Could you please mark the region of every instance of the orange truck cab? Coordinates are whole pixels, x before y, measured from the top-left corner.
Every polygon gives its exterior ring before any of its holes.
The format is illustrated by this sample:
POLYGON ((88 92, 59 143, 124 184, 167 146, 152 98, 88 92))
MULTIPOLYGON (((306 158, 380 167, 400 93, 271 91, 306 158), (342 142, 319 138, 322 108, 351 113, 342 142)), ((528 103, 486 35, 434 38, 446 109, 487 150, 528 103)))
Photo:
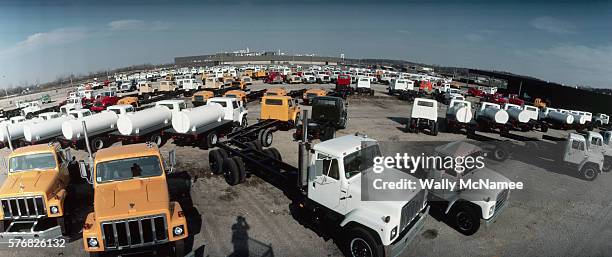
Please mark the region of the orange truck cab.
POLYGON ((214 92, 206 90, 202 91, 200 91, 193 94, 192 97, 192 103, 194 107, 205 105, 207 100, 213 97, 214 97, 214 92))
POLYGON ((117 101, 117 105, 131 105, 134 107, 139 107, 139 101, 138 97, 128 96, 129 97, 124 97, 120 99, 117 101))
POLYGON ((15 150, 8 157, 7 176, 0 188, 0 201, 1 205, 0 220, 0 241, 9 240, 13 238, 30 239, 34 238, 45 239, 54 239, 66 235, 64 202, 67 195, 67 186, 70 181, 68 167, 71 157, 69 150, 61 148, 59 144, 50 143, 22 147, 15 150), (37 226, 39 222, 43 224, 52 224, 41 229, 37 226))
POLYGON ((292 125, 294 125, 298 123, 300 119, 300 114, 301 110, 297 100, 285 95, 281 96, 265 95, 267 96, 262 97, 260 120, 277 120, 289 123, 292 125))
POLYGON ((304 92, 302 97, 305 104, 308 104, 312 98, 319 96, 326 96, 327 92, 323 89, 309 89, 304 92))
POLYGON ((156 249, 163 245, 167 245, 174 248, 175 256, 184 256, 184 240, 188 235, 186 218, 179 203, 170 201, 166 176, 166 172, 172 172, 172 168, 175 162, 174 151, 169 152, 169 166, 167 170, 157 145, 144 143, 110 147, 97 152, 94 160, 87 165, 84 161, 79 162, 81 176, 87 179, 89 183, 93 184, 94 194, 94 212, 88 214, 85 221, 82 232, 84 249, 92 255, 97 256, 104 252, 135 249, 139 251, 145 251, 144 247, 151 247, 156 249))
POLYGON ((265 95, 268 96, 285 96, 287 95, 287 91, 283 88, 269 88, 271 89, 267 89, 265 95))
POLYGON ((235 98, 244 103, 248 102, 247 101, 247 93, 241 90, 232 90, 225 92, 224 97, 231 97, 235 98))

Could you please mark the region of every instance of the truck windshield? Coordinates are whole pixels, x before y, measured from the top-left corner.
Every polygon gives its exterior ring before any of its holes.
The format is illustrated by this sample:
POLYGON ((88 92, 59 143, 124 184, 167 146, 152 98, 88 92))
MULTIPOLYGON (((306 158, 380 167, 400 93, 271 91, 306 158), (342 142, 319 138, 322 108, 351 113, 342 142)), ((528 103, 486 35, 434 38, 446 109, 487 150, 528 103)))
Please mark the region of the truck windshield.
POLYGON ((41 153, 37 154, 32 154, 12 157, 9 161, 9 172, 16 172, 32 170, 39 170, 52 169, 56 168, 56 162, 53 153, 41 153))
POLYGON ((346 178, 350 178, 360 173, 373 167, 374 159, 376 157, 381 156, 381 154, 378 145, 372 145, 365 148, 360 151, 354 152, 344 157, 344 169, 346 178))
POLYGON ((123 159, 103 162, 96 165, 96 182, 101 183, 115 181, 126 180, 134 178, 152 177, 161 175, 162 171, 159 159, 157 156, 147 156, 145 157, 140 157, 123 159))

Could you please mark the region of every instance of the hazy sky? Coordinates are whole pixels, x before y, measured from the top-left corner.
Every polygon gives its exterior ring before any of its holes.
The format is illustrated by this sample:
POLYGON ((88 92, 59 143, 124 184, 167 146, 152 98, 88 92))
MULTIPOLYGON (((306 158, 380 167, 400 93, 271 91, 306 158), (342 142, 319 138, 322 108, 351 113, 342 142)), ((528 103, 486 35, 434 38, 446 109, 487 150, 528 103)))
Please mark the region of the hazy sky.
POLYGON ((612 88, 612 2, 608 1, 377 1, 264 1, 195 1, 175 3, 178 1, 106 1, 99 3, 92 1, 34 1, 0 0, 0 87, 38 81, 45 82, 70 73, 81 73, 145 63, 171 63, 174 57, 236 50, 248 47, 254 50, 280 50, 286 53, 313 53, 338 57, 341 52, 348 58, 382 58, 401 59, 432 64, 502 70, 572 85, 577 84, 612 88))

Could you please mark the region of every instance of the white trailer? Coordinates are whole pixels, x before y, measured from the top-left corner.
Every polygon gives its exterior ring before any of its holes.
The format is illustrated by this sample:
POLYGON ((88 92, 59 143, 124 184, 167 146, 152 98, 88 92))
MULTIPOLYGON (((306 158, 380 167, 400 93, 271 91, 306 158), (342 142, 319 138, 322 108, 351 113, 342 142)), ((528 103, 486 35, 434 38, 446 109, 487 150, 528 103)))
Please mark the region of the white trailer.
POLYGON ((448 108, 446 114, 447 130, 451 132, 456 132, 463 128, 467 129, 474 126, 474 124, 472 121, 473 117, 473 113, 472 106, 471 102, 462 99, 456 98, 451 100, 448 108))
POLYGON ((67 120, 62 123, 62 132, 63 136, 58 138, 62 145, 62 146, 67 147, 69 146, 78 149, 86 149, 83 121, 84 121, 87 128, 88 135, 91 139, 91 149, 95 151, 99 150, 111 144, 111 139, 108 134, 116 129, 116 124, 118 116, 115 112, 107 111, 102 111, 102 112, 88 116, 86 116, 76 119, 67 120))
POLYGON ((500 133, 507 132, 509 131, 509 127, 507 123, 509 119, 508 113, 498 104, 487 102, 482 102, 480 107, 478 111, 476 112, 475 119, 477 123, 477 127, 479 130, 488 131, 495 129, 498 129, 500 133))

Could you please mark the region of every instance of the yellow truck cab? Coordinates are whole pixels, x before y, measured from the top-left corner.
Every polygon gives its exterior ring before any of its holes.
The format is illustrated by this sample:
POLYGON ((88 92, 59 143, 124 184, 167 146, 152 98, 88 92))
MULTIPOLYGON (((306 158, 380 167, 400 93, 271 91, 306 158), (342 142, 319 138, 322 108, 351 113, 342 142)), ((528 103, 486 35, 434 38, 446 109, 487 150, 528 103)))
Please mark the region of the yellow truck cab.
POLYGON ((184 256, 184 240, 188 235, 186 218, 179 203, 169 200, 168 186, 166 180, 166 172, 171 172, 175 161, 174 150, 170 152, 168 170, 156 145, 143 143, 106 148, 97 152, 95 158, 88 168, 84 162, 79 163, 81 174, 94 187, 94 212, 88 214, 82 231, 84 249, 92 255, 97 256, 104 252, 135 249, 140 251, 145 250, 141 247, 152 247, 156 249, 164 244, 173 247, 176 256, 184 256))
POLYGON ((246 90, 247 86, 246 82, 245 82, 241 80, 236 80, 238 81, 233 81, 231 84, 232 87, 236 87, 240 89, 241 90, 246 90))
POLYGON ((130 96, 126 97, 124 97, 118 100, 117 105, 131 105, 134 107, 139 107, 139 102, 138 97, 130 96))
POLYGON ((308 104, 312 98, 319 96, 326 96, 327 94, 327 92, 323 89, 309 89, 304 92, 302 97, 305 104, 308 104))
POLYGON ((226 92, 225 92, 223 96, 226 97, 231 97, 235 98, 244 103, 248 102, 247 101, 247 93, 241 90, 231 90, 226 92))
POLYGON ((205 91, 199 91, 193 94, 192 97, 192 103, 194 107, 205 105, 207 100, 215 96, 213 91, 203 90, 205 91))
POLYGON ((287 93, 286 89, 282 88, 269 88, 271 89, 267 89, 265 95, 268 96, 286 96, 287 94, 287 93))
POLYGON ((260 120, 277 120, 289 123, 293 125, 298 124, 300 118, 300 114, 301 110, 297 100, 285 95, 283 96, 265 95, 267 96, 262 97, 260 120))
POLYGON ((15 237, 24 239, 29 238, 54 239, 66 234, 66 229, 64 219, 65 214, 64 201, 67 195, 67 186, 70 181, 68 166, 71 157, 68 149, 62 149, 59 144, 39 144, 19 148, 8 155, 8 167, 5 171, 7 176, 0 188, 0 201, 2 210, 0 214, 0 241, 15 237), (45 223, 50 221, 58 224, 40 231, 37 223, 45 223))

